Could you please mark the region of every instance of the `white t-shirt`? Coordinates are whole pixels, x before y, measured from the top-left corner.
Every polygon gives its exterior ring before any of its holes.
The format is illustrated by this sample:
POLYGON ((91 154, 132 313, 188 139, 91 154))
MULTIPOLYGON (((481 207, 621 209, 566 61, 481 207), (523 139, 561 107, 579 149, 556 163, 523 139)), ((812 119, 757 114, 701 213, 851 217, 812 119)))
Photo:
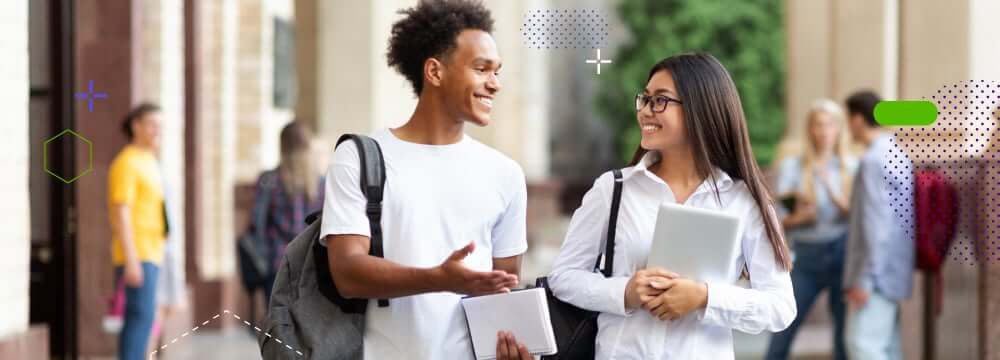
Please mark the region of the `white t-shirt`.
MULTIPOLYGON (((387 176, 383 201, 382 219, 384 258, 405 266, 427 268, 439 265, 454 251, 474 240, 477 248, 464 261, 469 268, 479 271, 492 271, 492 259, 520 255, 526 250, 526 186, 523 172, 516 162, 497 151, 465 135, 458 143, 446 145, 427 145, 401 141, 386 128, 371 135, 382 148, 387 176)), ((390 299, 390 307, 380 308, 375 300, 369 302, 364 340, 365 359, 474 359, 465 317, 460 305, 460 295, 441 292, 390 299)), ((370 236, 369 223, 365 214, 366 200, 359 187, 359 157, 354 143, 343 143, 336 150, 326 176, 326 192, 321 231, 321 239, 332 234, 357 234, 370 236)))

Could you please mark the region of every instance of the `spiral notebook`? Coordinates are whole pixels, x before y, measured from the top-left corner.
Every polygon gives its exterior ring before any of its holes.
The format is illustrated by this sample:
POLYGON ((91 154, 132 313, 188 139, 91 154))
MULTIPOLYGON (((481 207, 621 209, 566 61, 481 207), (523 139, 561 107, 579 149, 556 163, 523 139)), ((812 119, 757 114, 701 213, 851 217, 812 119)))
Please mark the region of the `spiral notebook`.
POLYGON ((516 290, 506 293, 469 297, 462 298, 461 302, 465 312, 476 359, 481 360, 496 359, 497 332, 508 331, 514 335, 518 342, 523 343, 532 355, 552 355, 558 351, 551 323, 544 289, 540 288, 516 290))

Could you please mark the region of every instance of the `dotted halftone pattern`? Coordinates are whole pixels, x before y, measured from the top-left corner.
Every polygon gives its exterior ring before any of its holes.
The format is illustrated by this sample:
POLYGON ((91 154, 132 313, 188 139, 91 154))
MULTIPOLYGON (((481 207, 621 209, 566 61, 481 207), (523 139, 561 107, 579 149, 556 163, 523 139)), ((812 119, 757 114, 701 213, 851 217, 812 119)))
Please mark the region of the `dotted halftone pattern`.
MULTIPOLYGON (((984 261, 1000 261, 1000 234, 996 231, 1000 225, 998 176, 1000 169, 1000 145, 996 139, 998 101, 1000 97, 1000 84, 983 80, 972 80, 944 86, 934 94, 922 99, 933 102, 938 109, 938 117, 932 125, 920 127, 892 127, 896 145, 885 168, 891 176, 896 177, 904 171, 936 170, 956 189, 956 214, 949 214, 957 221, 954 241, 947 254, 952 260, 970 265, 984 261), (906 156, 913 162, 912 169, 902 166, 899 156, 906 156)), ((897 215, 912 219, 913 199, 890 189, 890 204, 897 215)), ((931 219, 941 218, 948 214, 932 212, 944 209, 932 209, 931 219)), ((908 222, 907 235, 913 236, 916 225, 908 222)))
POLYGON ((893 210, 895 216, 902 220, 904 235, 911 240, 915 234, 914 209, 913 185, 907 181, 914 172, 913 166, 906 153, 900 149, 907 145, 899 143, 899 137, 892 139, 893 146, 891 146, 887 155, 888 160, 884 166, 888 175, 883 178, 883 187, 888 191, 890 205, 893 210))
POLYGON ((596 10, 590 9, 540 9, 530 11, 525 14, 521 29, 523 43, 525 47, 543 49, 602 48, 607 46, 608 30, 608 23, 606 15, 596 10))

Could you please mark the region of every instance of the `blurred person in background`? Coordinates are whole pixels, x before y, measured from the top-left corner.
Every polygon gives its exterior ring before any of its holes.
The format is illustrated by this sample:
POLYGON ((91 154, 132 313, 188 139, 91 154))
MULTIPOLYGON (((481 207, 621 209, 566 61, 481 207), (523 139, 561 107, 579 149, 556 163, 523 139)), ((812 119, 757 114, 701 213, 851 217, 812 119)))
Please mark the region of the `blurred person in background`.
POLYGON ((251 233, 258 227, 262 227, 264 237, 261 241, 268 264, 267 278, 264 289, 265 297, 269 302, 271 288, 286 247, 306 226, 305 216, 322 209, 325 192, 322 163, 315 158, 318 153, 312 132, 303 122, 296 120, 285 126, 280 133, 280 162, 276 168, 262 173, 257 179, 252 214, 262 214, 263 223, 251 222, 251 233))
POLYGON ((116 156, 110 165, 108 179, 108 197, 110 220, 112 231, 112 260, 115 270, 116 282, 124 282, 125 302, 124 323, 119 335, 119 358, 125 360, 140 360, 144 358, 156 312, 156 293, 160 267, 164 257, 164 246, 168 228, 166 216, 161 172, 157 157, 160 145, 160 129, 159 106, 147 103, 135 107, 126 117, 121 128, 130 141, 116 156))
POLYGON ((843 335, 846 315, 846 309, 841 286, 844 255, 848 229, 847 217, 850 188, 858 161, 848 154, 848 137, 844 112, 834 101, 824 99, 814 103, 808 112, 802 152, 783 160, 779 165, 776 192, 781 200, 779 217, 793 250, 794 264, 791 276, 797 305, 797 317, 788 328, 772 337, 767 351, 766 360, 787 359, 792 344, 799 329, 819 294, 826 290, 833 322, 833 359, 846 360, 843 335))
POLYGON ((914 224, 913 211, 907 211, 890 201, 890 196, 898 198, 904 206, 913 206, 913 185, 912 162, 897 146, 891 133, 884 130, 874 119, 874 109, 881 99, 873 91, 861 91, 851 95, 846 101, 849 128, 854 140, 862 144, 865 150, 859 161, 859 167, 850 200, 849 233, 843 278, 843 285, 849 308, 845 336, 849 359, 902 359, 900 336, 900 302, 911 296, 915 253, 913 240, 907 228, 914 224))
POLYGON ((166 222, 168 228, 164 250, 164 256, 159 272, 159 278, 157 282, 156 296, 158 309, 154 323, 147 352, 151 352, 171 339, 165 339, 163 331, 165 327, 170 321, 171 317, 183 310, 186 306, 187 295, 181 255, 180 240, 176 238, 181 231, 170 231, 169 225, 176 223, 172 220, 177 218, 171 206, 172 201, 178 194, 173 192, 168 177, 164 177, 163 182, 166 222))

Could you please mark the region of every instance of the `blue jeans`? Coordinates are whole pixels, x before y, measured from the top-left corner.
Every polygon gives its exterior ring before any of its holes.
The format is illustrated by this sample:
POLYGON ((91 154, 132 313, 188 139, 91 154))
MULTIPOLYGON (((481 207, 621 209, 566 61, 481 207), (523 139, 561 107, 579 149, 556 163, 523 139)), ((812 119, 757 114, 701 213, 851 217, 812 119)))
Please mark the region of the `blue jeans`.
MULTIPOLYGON (((144 360, 148 343, 155 317, 156 305, 156 293, 159 267, 151 262, 142 262, 143 282, 141 287, 137 288, 125 285, 125 301, 126 301, 123 327, 119 335, 119 360, 144 360)), ((115 272, 117 281, 124 281, 123 277, 124 267, 116 267, 115 272)))
POLYGON ((897 301, 887 298, 875 291, 870 291, 867 303, 850 314, 847 323, 847 346, 851 359, 880 360, 897 360, 903 357, 900 340, 899 305, 897 301))
POLYGON ((846 313, 846 306, 842 289, 842 274, 846 239, 846 235, 826 243, 798 243, 794 244, 795 260, 791 276, 797 307, 797 316, 790 326, 783 331, 776 333, 771 337, 765 359, 772 360, 782 360, 788 358, 791 346, 800 326, 807 316, 818 295, 824 290, 828 290, 828 299, 833 321, 833 359, 840 360, 846 359, 844 336, 846 313))

